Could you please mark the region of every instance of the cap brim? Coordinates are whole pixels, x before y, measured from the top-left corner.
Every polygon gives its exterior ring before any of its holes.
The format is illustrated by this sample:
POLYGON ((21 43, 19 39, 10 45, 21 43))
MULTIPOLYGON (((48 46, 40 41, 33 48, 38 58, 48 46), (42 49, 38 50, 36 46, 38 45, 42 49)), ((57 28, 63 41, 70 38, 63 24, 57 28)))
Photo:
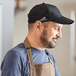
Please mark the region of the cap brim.
POLYGON ((74 21, 70 19, 63 16, 62 17, 54 19, 53 21, 57 23, 64 24, 72 24, 74 21))

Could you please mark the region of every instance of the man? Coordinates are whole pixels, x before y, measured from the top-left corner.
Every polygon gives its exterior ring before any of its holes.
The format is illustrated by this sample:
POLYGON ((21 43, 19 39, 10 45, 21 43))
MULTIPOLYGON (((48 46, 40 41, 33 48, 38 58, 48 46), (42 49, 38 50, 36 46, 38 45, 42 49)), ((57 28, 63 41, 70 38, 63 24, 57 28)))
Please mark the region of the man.
POLYGON ((61 14, 57 7, 53 5, 49 4, 41 3, 43 4, 39 4, 32 8, 28 15, 28 34, 26 38, 23 43, 21 43, 9 51, 8 52, 4 58, 4 59, 1 66, 2 73, 1 76, 60 76, 60 75, 56 66, 55 60, 53 56, 49 51, 48 48, 53 48, 57 45, 56 44, 57 39, 62 37, 61 30, 63 26, 63 24, 72 24, 74 21, 63 16, 61 14))

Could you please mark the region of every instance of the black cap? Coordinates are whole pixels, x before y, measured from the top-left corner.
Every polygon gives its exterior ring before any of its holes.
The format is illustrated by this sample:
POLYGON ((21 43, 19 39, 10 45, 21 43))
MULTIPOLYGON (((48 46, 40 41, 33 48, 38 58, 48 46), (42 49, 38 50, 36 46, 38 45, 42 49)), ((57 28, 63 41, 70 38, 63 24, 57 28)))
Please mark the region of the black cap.
POLYGON ((38 20, 42 21, 40 22, 51 21, 62 24, 72 24, 74 21, 70 19, 63 16, 62 15, 57 7, 53 5, 49 4, 42 3, 42 4, 37 5, 33 7, 30 11, 28 15, 28 23, 34 23, 38 20))

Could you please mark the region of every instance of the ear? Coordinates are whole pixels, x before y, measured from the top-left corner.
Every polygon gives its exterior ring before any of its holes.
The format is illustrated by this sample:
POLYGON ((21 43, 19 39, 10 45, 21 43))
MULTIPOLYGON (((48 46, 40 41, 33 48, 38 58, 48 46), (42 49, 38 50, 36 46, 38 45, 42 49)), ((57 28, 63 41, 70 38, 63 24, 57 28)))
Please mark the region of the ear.
POLYGON ((42 32, 44 27, 41 21, 36 21, 34 27, 36 30, 37 31, 42 32))

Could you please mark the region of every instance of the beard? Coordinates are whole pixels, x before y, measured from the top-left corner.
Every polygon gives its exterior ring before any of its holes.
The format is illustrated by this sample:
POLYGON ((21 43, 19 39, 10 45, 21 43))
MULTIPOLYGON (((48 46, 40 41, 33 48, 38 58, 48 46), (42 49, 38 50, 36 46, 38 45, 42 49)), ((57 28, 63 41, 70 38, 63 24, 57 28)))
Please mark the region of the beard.
POLYGON ((53 39, 52 37, 52 41, 49 41, 48 37, 47 39, 47 32, 44 28, 42 35, 40 37, 40 41, 43 46, 43 47, 48 48, 54 48, 56 45, 56 43, 53 39))

